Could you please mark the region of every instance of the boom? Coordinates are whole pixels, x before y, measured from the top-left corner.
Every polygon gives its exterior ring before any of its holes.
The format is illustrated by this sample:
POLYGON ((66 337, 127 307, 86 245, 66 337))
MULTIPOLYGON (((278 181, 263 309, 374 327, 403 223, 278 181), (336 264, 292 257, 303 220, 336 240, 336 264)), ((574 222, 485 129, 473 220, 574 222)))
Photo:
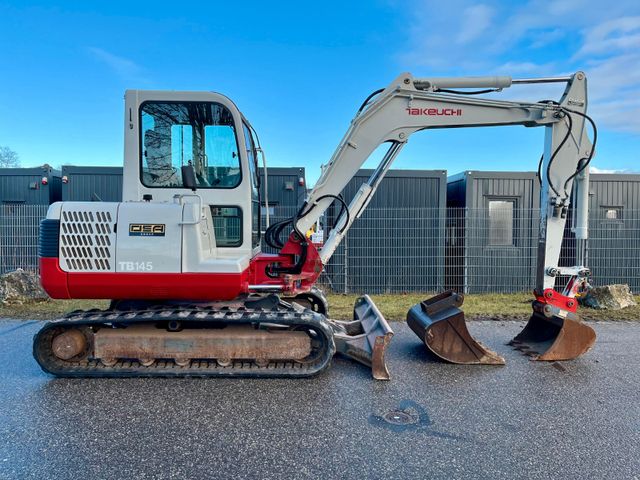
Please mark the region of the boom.
POLYGON ((363 212, 393 161, 413 133, 424 129, 514 125, 530 127, 546 127, 545 143, 541 169, 541 218, 539 240, 539 263, 537 285, 539 291, 553 287, 557 274, 587 273, 583 266, 560 270, 557 265, 572 187, 576 181, 576 238, 582 241, 587 238, 588 162, 592 155, 591 144, 585 132, 585 114, 587 106, 585 73, 578 72, 569 77, 513 80, 509 77, 434 78, 417 79, 408 73, 402 74, 358 111, 349 128, 310 194, 295 221, 295 231, 306 232, 338 196, 345 186, 376 148, 383 143, 390 143, 390 147, 369 180, 362 185, 348 207, 344 209, 319 254, 323 264, 327 262, 352 224, 363 212), (450 88, 484 88, 483 93, 502 90, 514 83, 567 82, 566 90, 559 102, 517 102, 468 97, 450 88))

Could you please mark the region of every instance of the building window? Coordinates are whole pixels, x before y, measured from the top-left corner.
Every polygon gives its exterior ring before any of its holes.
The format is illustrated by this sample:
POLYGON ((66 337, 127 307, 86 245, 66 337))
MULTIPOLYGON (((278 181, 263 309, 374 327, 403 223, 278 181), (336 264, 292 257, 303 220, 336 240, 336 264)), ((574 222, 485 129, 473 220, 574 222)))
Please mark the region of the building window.
POLYGON ((489 230, 488 234, 490 246, 510 246, 514 245, 514 220, 515 200, 491 200, 488 202, 489 210, 489 230))
POLYGON ((605 221, 621 221, 623 218, 623 208, 618 206, 602 206, 602 216, 605 221))
POLYGON ((262 212, 262 217, 266 219, 267 211, 268 213, 270 218, 274 217, 275 213, 275 204, 271 204, 267 205, 263 204, 261 212, 262 212))

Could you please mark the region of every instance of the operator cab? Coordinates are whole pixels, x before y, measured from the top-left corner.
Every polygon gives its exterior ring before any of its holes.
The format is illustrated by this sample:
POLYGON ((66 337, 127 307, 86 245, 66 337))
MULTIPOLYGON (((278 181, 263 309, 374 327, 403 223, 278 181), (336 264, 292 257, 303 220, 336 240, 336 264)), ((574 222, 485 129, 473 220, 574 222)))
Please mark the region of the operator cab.
POLYGON ((209 92, 188 92, 128 90, 125 95, 125 148, 123 201, 174 202, 177 195, 187 201, 193 201, 194 194, 200 197, 209 212, 202 212, 205 217, 211 216, 215 233, 216 250, 221 254, 226 250, 234 256, 245 254, 251 256, 258 251, 260 239, 259 182, 256 145, 251 126, 231 100, 220 94, 209 92), (192 168, 195 178, 195 193, 182 176, 185 166, 192 168))

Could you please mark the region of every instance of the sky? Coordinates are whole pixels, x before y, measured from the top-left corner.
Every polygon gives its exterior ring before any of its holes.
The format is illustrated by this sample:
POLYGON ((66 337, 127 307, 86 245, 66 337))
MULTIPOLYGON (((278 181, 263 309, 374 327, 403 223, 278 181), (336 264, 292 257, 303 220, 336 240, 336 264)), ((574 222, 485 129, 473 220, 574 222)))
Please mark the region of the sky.
MULTIPOLYGON (((510 75, 515 78, 566 75, 582 69, 588 75, 589 111, 598 125, 598 148, 592 164, 596 171, 640 172, 640 3, 636 0, 597 1, 589 0, 525 1, 409 0, 293 2, 143 2, 37 2, 0 0, 0 144, 18 152, 23 166, 52 165, 122 165, 123 150, 123 93, 127 89, 213 90, 231 97, 257 130, 270 166, 305 166, 310 185, 320 176, 320 165, 328 161, 362 101, 372 91, 387 85, 403 71, 418 76, 510 75)), ((544 128, 497 127, 422 131, 412 136, 394 164, 395 169, 447 169, 450 175, 465 170, 535 170, 542 148, 544 128)), ((531 101, 559 98, 563 87, 544 86, 515 86, 494 97, 531 101)), ((374 167, 381 154, 377 151, 364 166, 374 167)))

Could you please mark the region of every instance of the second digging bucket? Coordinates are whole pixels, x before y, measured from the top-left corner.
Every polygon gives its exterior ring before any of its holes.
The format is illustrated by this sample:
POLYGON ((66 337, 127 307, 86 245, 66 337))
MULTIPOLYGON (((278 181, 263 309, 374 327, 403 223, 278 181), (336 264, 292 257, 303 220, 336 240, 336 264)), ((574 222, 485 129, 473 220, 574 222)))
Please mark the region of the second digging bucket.
POLYGON ((460 308, 464 300, 464 296, 449 290, 413 306, 407 314, 407 323, 413 331, 423 342, 430 351, 441 359, 456 364, 476 364, 499 365, 505 364, 504 358, 485 347, 471 336, 466 325, 464 313, 460 308))

